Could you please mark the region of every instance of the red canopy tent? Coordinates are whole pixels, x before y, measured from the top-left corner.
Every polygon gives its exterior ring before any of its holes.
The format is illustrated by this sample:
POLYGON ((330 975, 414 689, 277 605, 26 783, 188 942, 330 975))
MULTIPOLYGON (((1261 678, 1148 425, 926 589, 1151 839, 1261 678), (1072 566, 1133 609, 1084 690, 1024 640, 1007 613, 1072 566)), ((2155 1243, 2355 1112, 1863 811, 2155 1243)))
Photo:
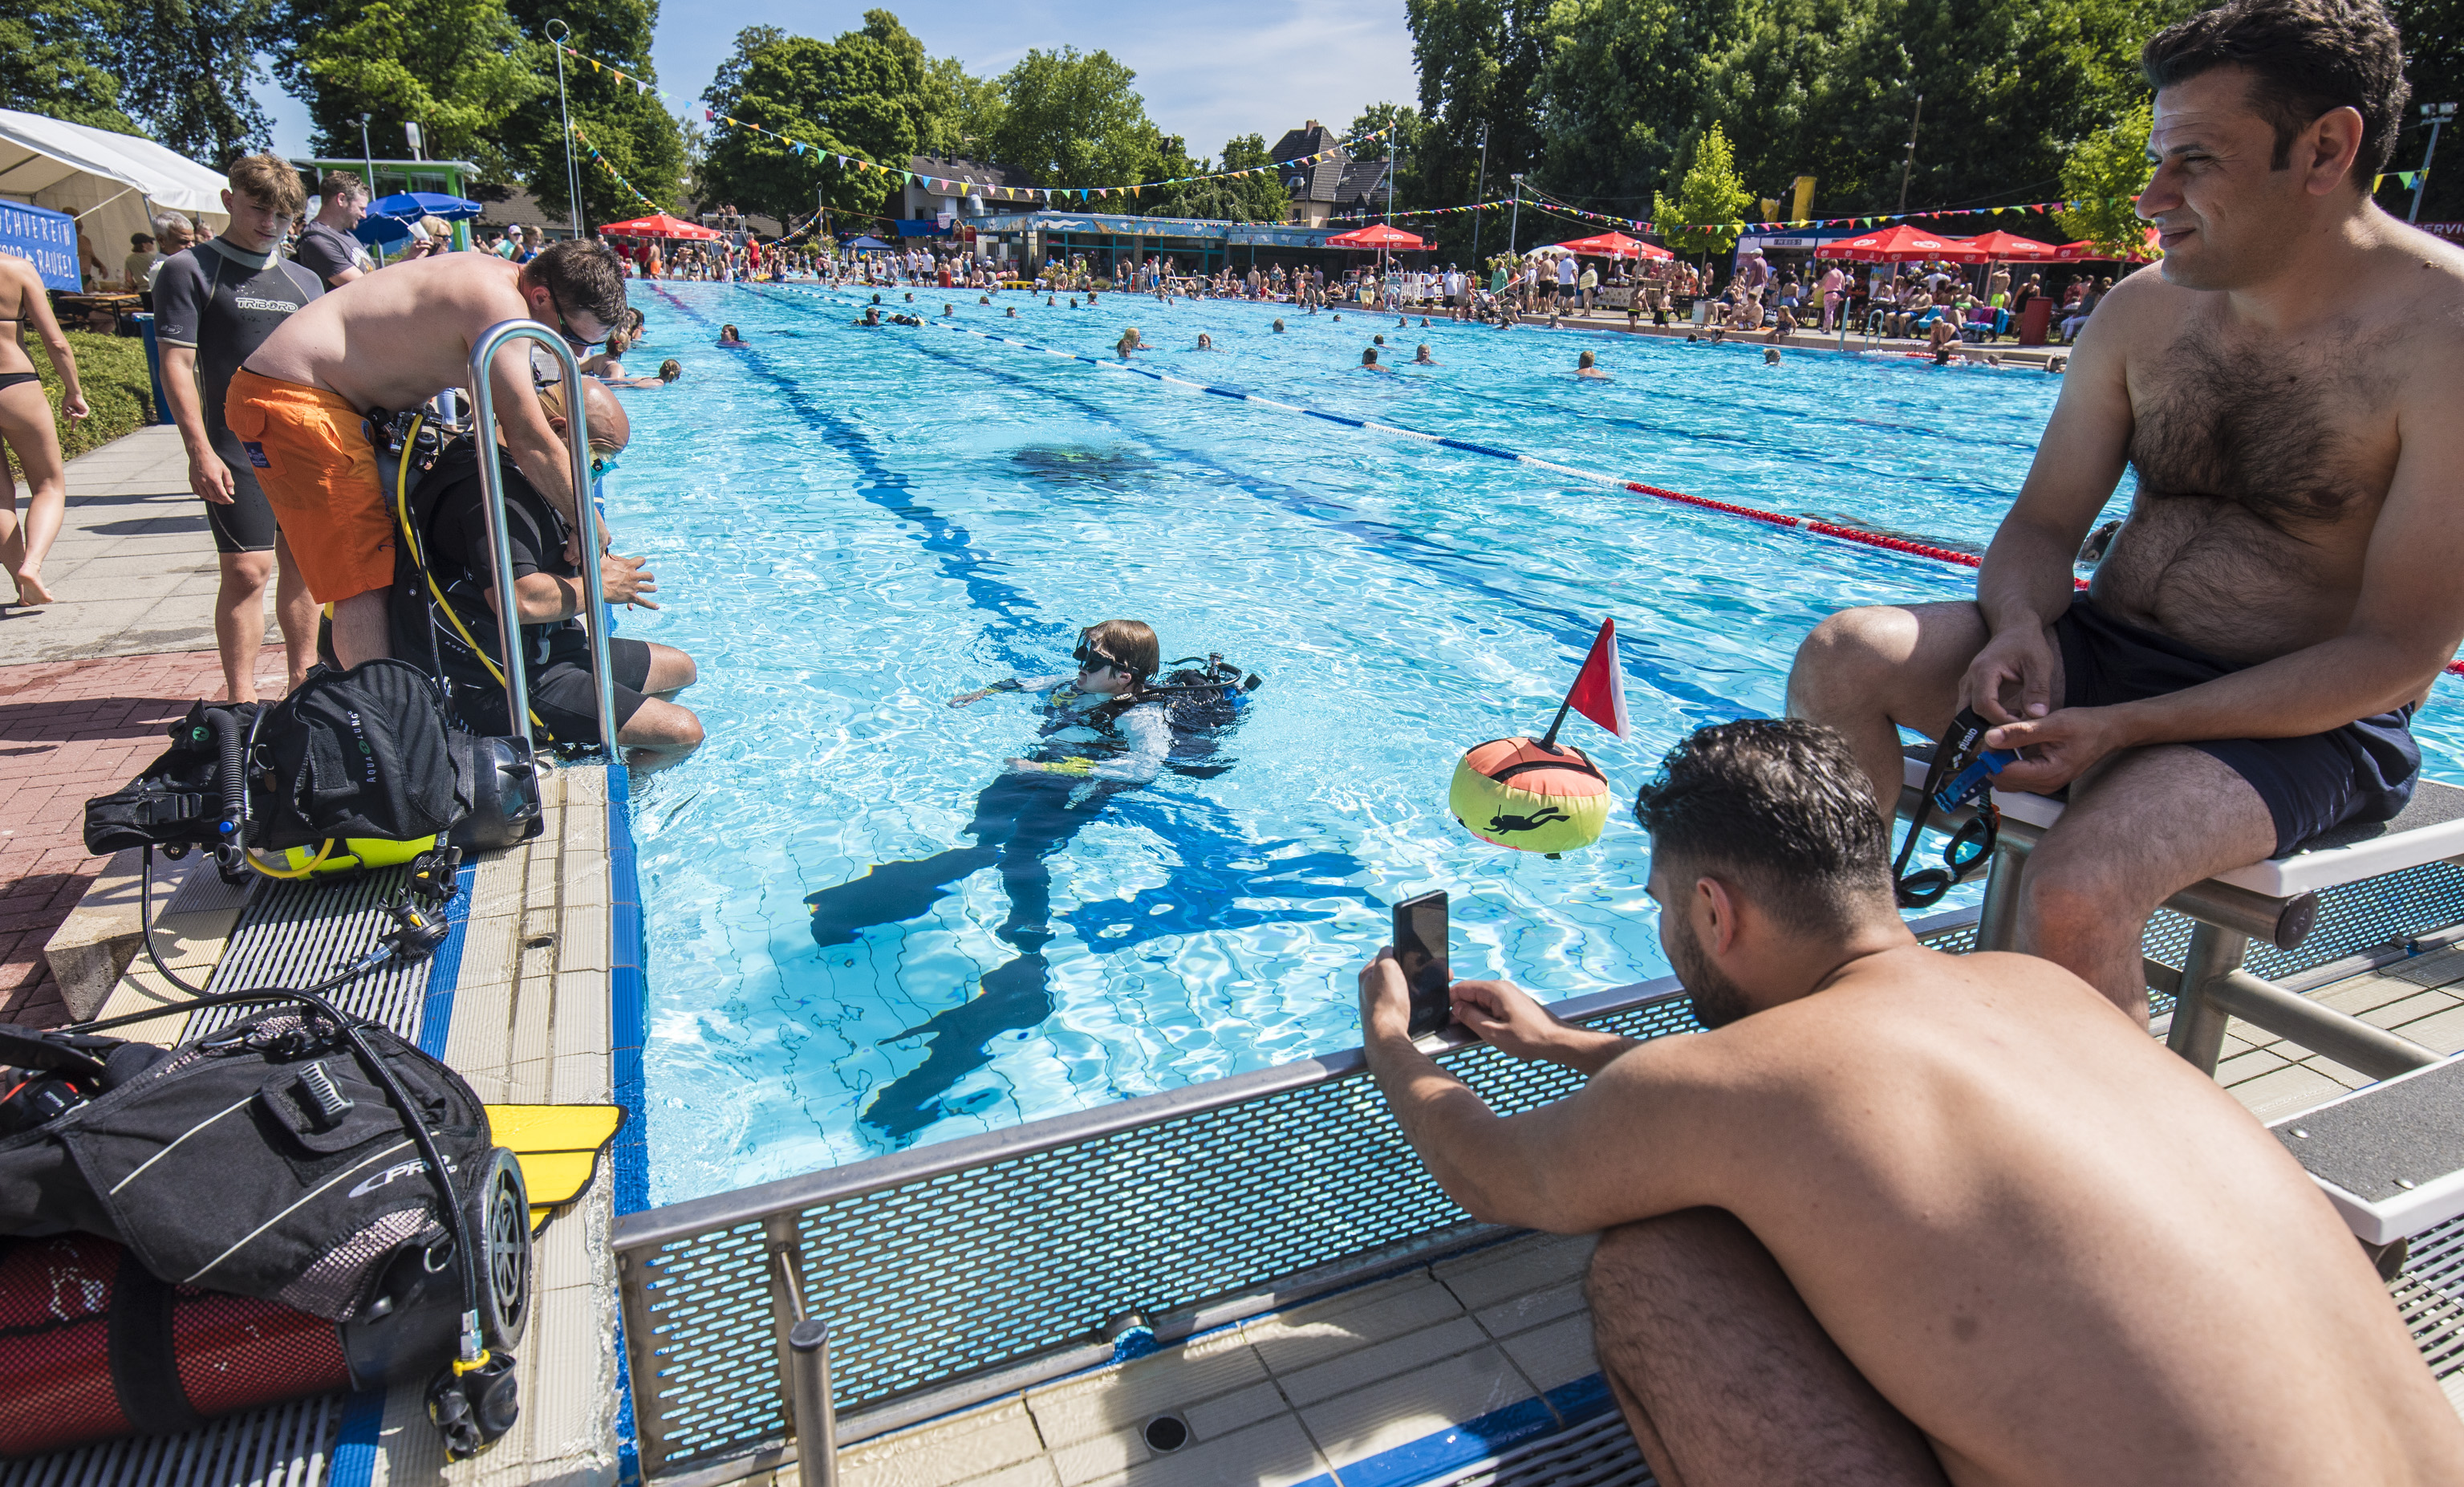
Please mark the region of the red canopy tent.
POLYGON ((1553 245, 1567 252, 1582 255, 1597 255, 1626 258, 1648 258, 1666 259, 1675 257, 1670 251, 1612 231, 1591 237, 1553 245))
POLYGON ((1410 251, 1421 250, 1425 245, 1422 238, 1382 223, 1374 224, 1331 236, 1325 243, 1326 247, 1410 251))
POLYGON ((1991 258, 1998 260, 2045 260, 2057 257, 2059 251, 2053 245, 1996 230, 1965 240, 1968 246, 1984 251, 1991 258))
POLYGON ((2084 239, 2062 245, 2055 250, 2053 257, 2061 260, 2149 262, 2161 255, 2157 229, 2149 228, 2144 235, 2144 248, 2130 253, 2126 257, 2104 251, 2090 241, 2084 239))
POLYGON ((1961 239, 1942 237, 1901 223, 1875 233, 1823 244, 1820 251, 1824 256, 1868 262, 1900 262, 1939 260, 1961 262, 1984 262, 1989 255, 1961 239))
POLYGON ((603 225, 596 231, 603 236, 645 237, 701 240, 716 240, 723 234, 706 228, 661 212, 646 217, 603 225))

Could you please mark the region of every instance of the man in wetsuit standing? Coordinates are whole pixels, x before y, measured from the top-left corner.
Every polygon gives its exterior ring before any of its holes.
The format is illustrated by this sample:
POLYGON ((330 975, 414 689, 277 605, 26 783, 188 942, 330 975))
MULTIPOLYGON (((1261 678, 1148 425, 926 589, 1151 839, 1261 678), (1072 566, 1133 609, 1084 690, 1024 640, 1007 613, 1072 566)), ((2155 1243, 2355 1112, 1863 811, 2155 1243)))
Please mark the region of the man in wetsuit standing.
POLYGON ((2407 722, 2464 634, 2464 252, 2393 220, 2371 202, 2408 100, 2397 32, 2380 0, 2234 0, 2160 32, 2142 55, 2155 96, 2151 180, 2137 209, 2157 227, 2166 257, 2115 287, 2084 330, 2030 475, 1983 562, 1975 602, 1853 609, 1827 618, 1800 648, 1790 682, 1790 711, 1841 727, 1854 743, 1887 815, 1902 785, 1900 727, 1938 737, 1963 705, 1996 724, 1987 742, 2027 753, 2000 776, 2001 788, 2044 792, 2070 786, 2068 811, 2031 854, 2017 943, 2076 972, 2135 1016, 2147 1010, 2140 936, 2153 907, 2201 878, 2279 854, 2342 822, 2390 819, 2409 800, 2420 760, 2407 722), (2073 558, 2127 463, 2139 477, 2133 505, 2085 595, 2074 597, 2073 558))
POLYGON ((225 396, 238 366, 292 315, 324 293, 316 274, 281 256, 281 245, 305 204, 297 170, 276 157, 255 154, 233 163, 222 199, 231 223, 224 233, 169 256, 156 274, 154 299, 165 394, 186 448, 191 489, 203 499, 221 566, 213 622, 230 701, 256 701, 255 666, 265 636, 262 594, 278 570, 276 611, 285 645, 289 686, 298 685, 315 655, 319 612, 257 478, 256 470, 224 419, 225 396))

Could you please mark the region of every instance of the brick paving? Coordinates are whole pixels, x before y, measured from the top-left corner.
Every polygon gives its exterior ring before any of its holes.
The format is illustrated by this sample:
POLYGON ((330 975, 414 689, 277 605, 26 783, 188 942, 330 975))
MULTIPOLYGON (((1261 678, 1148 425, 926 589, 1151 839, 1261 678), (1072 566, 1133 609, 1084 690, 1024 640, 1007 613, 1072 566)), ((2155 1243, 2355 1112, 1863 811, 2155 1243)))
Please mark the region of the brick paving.
MULTIPOLYGON (((219 698, 222 680, 216 653, 208 651, 0 666, 0 1021, 48 1027, 65 1020, 67 1011, 43 957, 43 946, 108 858, 86 854, 82 842, 83 803, 124 784, 167 746, 166 728, 198 699, 219 698)), ((279 696, 283 686, 283 656, 277 645, 261 652, 257 673, 261 696, 279 696)))

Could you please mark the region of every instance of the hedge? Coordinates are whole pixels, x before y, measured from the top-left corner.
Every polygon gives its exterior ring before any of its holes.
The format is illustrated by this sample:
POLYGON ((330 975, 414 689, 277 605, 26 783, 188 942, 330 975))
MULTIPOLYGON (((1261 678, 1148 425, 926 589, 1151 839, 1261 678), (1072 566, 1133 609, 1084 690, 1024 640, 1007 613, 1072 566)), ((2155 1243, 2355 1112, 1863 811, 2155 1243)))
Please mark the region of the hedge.
POLYGON ((73 422, 60 412, 61 388, 48 355, 38 341, 29 337, 25 346, 53 407, 63 456, 69 459, 99 447, 153 422, 151 386, 143 339, 66 331, 77 368, 81 389, 92 412, 88 418, 73 422))

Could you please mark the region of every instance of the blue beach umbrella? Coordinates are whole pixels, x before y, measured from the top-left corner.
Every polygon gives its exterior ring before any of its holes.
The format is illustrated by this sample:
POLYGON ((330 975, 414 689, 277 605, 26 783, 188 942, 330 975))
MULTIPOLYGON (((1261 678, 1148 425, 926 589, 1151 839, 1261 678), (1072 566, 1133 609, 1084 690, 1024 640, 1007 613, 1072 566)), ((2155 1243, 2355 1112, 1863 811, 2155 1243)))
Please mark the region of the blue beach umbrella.
POLYGON ((404 192, 372 201, 368 208, 369 217, 382 216, 413 222, 425 216, 434 216, 447 221, 466 220, 477 217, 485 210, 480 203, 447 194, 431 192, 404 192))

